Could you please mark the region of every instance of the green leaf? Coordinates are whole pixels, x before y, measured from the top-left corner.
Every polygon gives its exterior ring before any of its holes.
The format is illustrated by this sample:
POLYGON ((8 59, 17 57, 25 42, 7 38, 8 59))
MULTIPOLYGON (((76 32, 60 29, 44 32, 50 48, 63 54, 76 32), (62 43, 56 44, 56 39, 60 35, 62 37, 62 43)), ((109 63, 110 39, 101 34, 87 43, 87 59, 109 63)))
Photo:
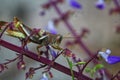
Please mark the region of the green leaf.
POLYGON ((104 65, 100 64, 99 64, 95 65, 95 67, 93 69, 95 72, 100 69, 104 68, 104 65))
POLYGON ((92 69, 90 73, 91 77, 93 77, 95 73, 96 72, 92 69))
POLYGON ((81 65, 83 65, 87 63, 85 62, 79 62, 75 64, 74 65, 74 66, 81 65))
POLYGON ((72 62, 67 58, 66 58, 70 68, 74 67, 73 66, 72 62))
POLYGON ((88 67, 86 68, 85 69, 86 74, 87 73, 91 72, 92 69, 88 67))
POLYGON ((95 65, 93 69, 92 69, 90 73, 91 75, 92 78, 96 72, 100 69, 104 68, 104 65, 100 64, 96 64, 98 65, 95 65))
POLYGON ((0 32, 4 31, 0 29, 0 32))
POLYGON ((85 68, 86 73, 90 73, 90 76, 93 77, 96 72, 100 69, 104 68, 104 65, 100 64, 95 65, 93 68, 88 68, 90 67, 85 68))
POLYGON ((86 69, 85 67, 85 72, 88 73, 90 73, 90 76, 93 77, 95 72, 92 68, 87 67, 86 69))
POLYGON ((73 66, 72 60, 71 62, 68 58, 69 57, 66 57, 68 64, 69 65, 72 77, 72 80, 74 80, 74 76, 72 68, 73 66))

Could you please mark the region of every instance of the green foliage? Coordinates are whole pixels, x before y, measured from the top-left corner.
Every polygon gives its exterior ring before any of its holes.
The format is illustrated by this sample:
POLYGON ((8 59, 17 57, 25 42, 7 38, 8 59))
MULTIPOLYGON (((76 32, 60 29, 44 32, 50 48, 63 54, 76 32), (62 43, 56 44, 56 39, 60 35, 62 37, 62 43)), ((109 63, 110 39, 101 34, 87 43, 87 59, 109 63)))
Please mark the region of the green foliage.
POLYGON ((85 72, 89 73, 90 71, 91 73, 91 68, 87 67, 86 69, 85 67, 85 72))
POLYGON ((74 80, 74 76, 72 68, 73 68, 73 64, 72 61, 70 61, 68 57, 66 57, 68 64, 69 65, 72 77, 72 80, 74 80))
POLYGON ((90 74, 92 78, 96 72, 101 69, 105 67, 104 66, 103 64, 98 64, 96 65, 92 68, 87 67, 86 69, 85 67, 85 72, 87 73, 91 73, 90 74))
POLYGON ((72 64, 72 60, 71 62, 67 56, 66 59, 70 68, 72 77, 72 80, 74 80, 74 76, 72 68, 75 66, 79 65, 83 65, 87 63, 85 62, 78 62, 74 64, 73 62, 72 64))
POLYGON ((93 69, 95 72, 100 69, 104 68, 104 65, 102 64, 97 64, 93 69))
POLYGON ((74 65, 74 66, 81 65, 83 65, 87 63, 85 62, 79 62, 75 64, 74 65))

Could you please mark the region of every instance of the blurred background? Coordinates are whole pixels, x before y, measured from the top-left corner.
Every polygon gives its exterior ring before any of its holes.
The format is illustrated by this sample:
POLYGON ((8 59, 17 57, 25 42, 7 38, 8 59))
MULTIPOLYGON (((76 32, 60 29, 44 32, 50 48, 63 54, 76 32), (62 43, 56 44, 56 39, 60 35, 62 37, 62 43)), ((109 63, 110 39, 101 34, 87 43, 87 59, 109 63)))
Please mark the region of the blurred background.
MULTIPOLYGON (((118 14, 113 15, 109 15, 109 11, 110 9, 115 7, 114 3, 112 2, 110 2, 106 3, 106 6, 104 10, 98 10, 95 6, 95 2, 98 0, 77 0, 82 4, 83 8, 81 10, 77 10, 70 7, 67 3, 61 4, 58 5, 61 10, 61 11, 66 12, 66 11, 72 9, 70 10, 77 11, 70 17, 69 21, 71 25, 73 25, 77 33, 80 33, 82 28, 84 28, 84 27, 90 30, 90 32, 83 40, 86 45, 92 52, 96 52, 98 50, 102 48, 108 48, 112 50, 112 55, 115 55, 120 56, 120 34, 117 34, 115 31, 117 25, 120 25, 120 15, 118 14)), ((51 9, 45 11, 45 16, 40 16, 40 12, 44 10, 40 7, 40 6, 48 1, 49 0, 0 0, 0 21, 6 21, 10 22, 12 21, 14 16, 18 17, 24 23, 32 28, 40 28, 45 29, 45 28, 47 25, 49 20, 59 17, 53 8, 49 8, 51 9)), ((0 80, 24 80, 25 78, 25 74, 28 70, 30 66, 34 67, 39 66, 39 63, 30 59, 26 57, 25 58, 27 68, 25 71, 19 70, 17 69, 16 64, 17 61, 9 65, 9 69, 5 70, 4 72, 0 73, 0 80)), ((6 58, 7 59, 11 59, 15 57, 15 52, 12 51, 0 46, 0 63, 4 62, 6 58)), ((69 47, 74 53, 83 60, 85 60, 90 56, 87 56, 83 50, 77 45, 75 45, 74 48, 69 47)), ((49 80, 69 80, 72 78, 56 70, 52 69, 53 71, 54 78, 49 80)), ((120 68, 120 63, 113 65, 108 65, 107 63, 103 62, 104 66, 105 64, 107 68, 110 72, 110 73, 115 74, 120 68)), ((69 33, 68 29, 65 27, 64 23, 60 22, 57 28, 58 33, 63 35, 69 33), (63 30, 64 28, 64 32, 63 30)), ((20 45, 19 40, 15 38, 13 38, 5 35, 1 37, 3 38, 2 39, 6 40, 14 44, 19 45, 20 45)), ((32 80, 38 80, 40 79, 42 70, 38 70, 32 80)), ((62 57, 61 57, 55 62, 57 62, 66 66, 67 66, 67 63, 63 60, 66 60, 62 57)), ((27 45, 29 45, 29 49, 32 51, 36 51, 35 46, 37 45, 32 43, 31 43, 27 45)), ((68 40, 70 41, 74 39, 70 38, 68 39, 64 39, 62 42, 61 46, 63 47, 67 47, 63 44, 68 40)))

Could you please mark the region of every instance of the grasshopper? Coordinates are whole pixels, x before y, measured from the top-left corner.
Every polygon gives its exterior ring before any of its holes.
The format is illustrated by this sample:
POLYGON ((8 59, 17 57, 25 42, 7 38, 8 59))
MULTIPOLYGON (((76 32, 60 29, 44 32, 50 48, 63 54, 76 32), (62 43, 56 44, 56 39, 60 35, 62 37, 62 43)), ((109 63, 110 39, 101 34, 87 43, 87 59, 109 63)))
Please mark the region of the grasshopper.
MULTIPOLYGON (((64 50, 60 47, 59 46, 62 40, 63 36, 59 34, 52 34, 48 32, 47 32, 44 30, 40 29, 37 33, 38 34, 33 34, 31 37, 31 32, 34 30, 32 29, 21 22, 18 18, 14 17, 13 20, 12 24, 13 26, 12 30, 11 28, 9 28, 5 31, 5 35, 6 34, 10 36, 18 38, 24 40, 27 38, 28 38, 28 39, 27 43, 32 42, 38 44, 37 49, 38 53, 40 54, 39 48, 43 47, 41 46, 46 46, 50 45, 55 49, 60 50, 64 50)), ((1 21, 0 22, 0 30, 2 30, 2 27, 7 25, 9 22, 1 21)))

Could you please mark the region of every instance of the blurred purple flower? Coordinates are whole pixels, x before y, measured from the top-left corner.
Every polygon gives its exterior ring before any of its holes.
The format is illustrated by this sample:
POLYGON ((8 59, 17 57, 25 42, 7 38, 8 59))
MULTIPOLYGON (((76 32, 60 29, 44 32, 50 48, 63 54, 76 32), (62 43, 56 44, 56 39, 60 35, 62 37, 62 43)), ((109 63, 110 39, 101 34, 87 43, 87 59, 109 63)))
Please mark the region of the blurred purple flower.
POLYGON ((101 10, 103 10, 105 7, 105 1, 103 0, 98 0, 95 5, 97 6, 95 7, 101 10))
POLYGON ((52 56, 53 57, 55 58, 57 55, 57 54, 49 44, 49 47, 48 45, 50 53, 52 56))
POLYGON ((76 0, 68 0, 68 4, 69 3, 71 7, 78 9, 81 9, 82 7, 80 3, 76 0))
POLYGON ((39 14, 41 15, 39 16, 44 16, 45 15, 45 11, 41 11, 39 14))
POLYGON ((108 63, 111 64, 115 64, 119 62, 120 62, 120 56, 110 56, 111 52, 110 48, 109 50, 108 48, 105 52, 101 51, 97 53, 108 63))
POLYGON ((48 21, 48 24, 46 28, 47 31, 53 34, 57 34, 57 31, 55 27, 54 21, 50 21, 52 20, 48 21))
POLYGON ((43 75, 41 79, 39 80, 48 80, 48 78, 44 72, 43 75))

